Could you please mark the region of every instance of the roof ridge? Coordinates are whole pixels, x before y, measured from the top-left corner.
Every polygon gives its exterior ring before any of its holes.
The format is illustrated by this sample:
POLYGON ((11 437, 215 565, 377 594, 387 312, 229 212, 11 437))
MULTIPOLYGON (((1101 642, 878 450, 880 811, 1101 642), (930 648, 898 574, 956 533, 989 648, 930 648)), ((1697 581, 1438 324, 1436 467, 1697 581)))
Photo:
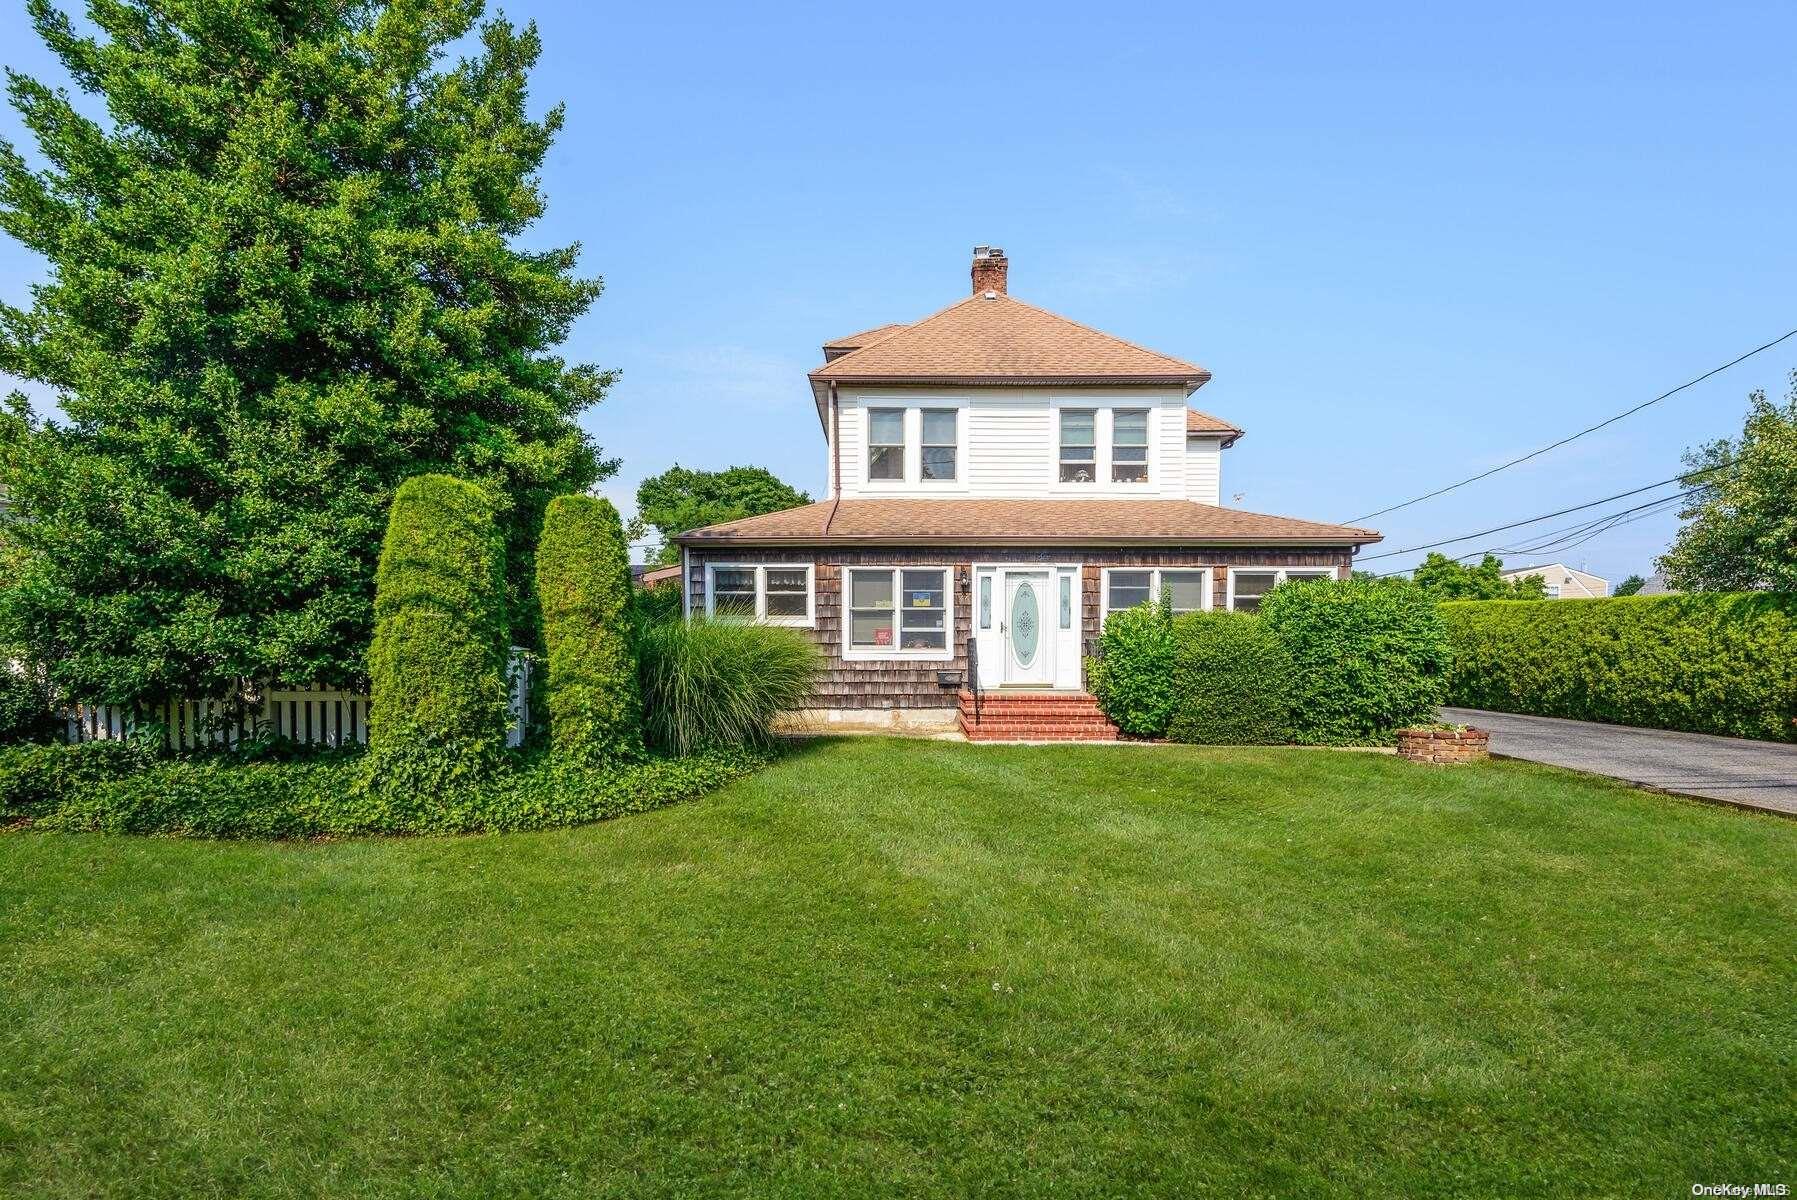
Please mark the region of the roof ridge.
POLYGON ((902 324, 890 334, 848 352, 822 365, 833 368, 850 360, 864 351, 881 344, 898 334, 912 332, 930 321, 981 297, 977 294, 954 302, 916 321, 906 324, 902 324))
POLYGON ((1133 341, 1118 336, 1067 316, 1017 298, 1001 292, 997 298, 1010 301, 1023 307, 1055 319, 1073 324, 1100 336, 1105 337, 1143 353, 1157 357, 1177 366, 1194 370, 1207 378, 1211 378, 1211 371, 1198 364, 1176 358, 1133 341))
POLYGON ((824 348, 837 347, 855 343, 852 349, 857 351, 911 327, 907 324, 895 322, 888 322, 823 343, 824 348), (856 342, 856 339, 865 338, 875 334, 880 335, 866 342, 856 342))

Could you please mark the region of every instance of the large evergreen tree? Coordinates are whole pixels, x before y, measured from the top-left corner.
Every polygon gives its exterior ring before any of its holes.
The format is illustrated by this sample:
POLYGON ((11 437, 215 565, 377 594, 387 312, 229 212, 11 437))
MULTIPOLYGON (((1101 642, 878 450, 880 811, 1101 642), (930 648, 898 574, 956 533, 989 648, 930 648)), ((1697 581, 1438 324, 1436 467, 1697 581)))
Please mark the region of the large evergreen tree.
POLYGON ((30 0, 35 27, 80 89, 105 105, 105 120, 89 119, 66 93, 9 71, 9 96, 37 143, 39 165, 0 141, 0 228, 45 257, 50 269, 29 310, 0 306, 0 371, 49 385, 64 419, 38 421, 17 393, 0 421, 0 485, 13 509, 0 531, 13 571, 0 585, 0 642, 22 645, 69 695, 123 702, 177 694, 227 694, 248 679, 356 685, 366 676, 374 573, 387 506, 404 478, 439 471, 484 483, 496 498, 508 550, 514 636, 535 639, 530 550, 547 501, 611 474, 573 418, 601 398, 610 376, 552 353, 601 288, 575 274, 578 247, 525 251, 513 242, 545 210, 536 175, 563 115, 527 116, 527 77, 541 50, 537 32, 498 20, 480 25, 478 50, 450 65, 444 49, 480 22, 479 0, 90 0, 91 35, 43 0, 30 0))

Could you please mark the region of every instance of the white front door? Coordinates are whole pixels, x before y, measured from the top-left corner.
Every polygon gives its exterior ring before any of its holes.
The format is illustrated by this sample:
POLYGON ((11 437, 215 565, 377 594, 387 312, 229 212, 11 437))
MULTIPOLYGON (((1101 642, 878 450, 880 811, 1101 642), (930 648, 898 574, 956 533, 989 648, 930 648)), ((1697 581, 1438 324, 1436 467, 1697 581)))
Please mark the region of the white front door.
POLYGON ((1009 685, 1050 687, 1054 678, 1054 654, 1055 640, 1050 619, 1052 608, 1050 593, 1051 572, 1044 570, 1015 571, 1005 570, 1002 576, 1004 581, 1001 631, 1004 649, 1003 683, 1009 685))

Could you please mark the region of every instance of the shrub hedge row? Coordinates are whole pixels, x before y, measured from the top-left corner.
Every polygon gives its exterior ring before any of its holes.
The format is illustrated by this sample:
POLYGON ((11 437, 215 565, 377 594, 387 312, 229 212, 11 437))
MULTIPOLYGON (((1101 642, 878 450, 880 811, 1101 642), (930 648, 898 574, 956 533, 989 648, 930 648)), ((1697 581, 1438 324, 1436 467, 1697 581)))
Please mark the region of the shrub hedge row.
POLYGON ((375 625, 370 654, 371 701, 368 782, 370 790, 399 796, 443 792, 470 785, 501 766, 506 739, 508 626, 505 614, 505 548, 490 495, 477 484, 445 475, 421 475, 402 483, 393 501, 376 576, 375 625))
POLYGON ((1174 742, 1220 745, 1282 744, 1291 740, 1292 659, 1283 642, 1253 614, 1220 611, 1185 614, 1174 621, 1173 704, 1165 735, 1174 742))
POLYGON ((765 757, 743 750, 722 750, 675 759, 655 758, 601 772, 539 754, 521 758, 475 783, 437 794, 377 792, 361 787, 363 754, 339 752, 286 761, 249 762, 223 757, 159 761, 117 742, 78 745, 41 744, 0 749, 0 818, 49 830, 215 837, 291 838, 385 833, 438 834, 539 829, 589 822, 652 809, 712 791, 759 768, 765 757))
POLYGON ((1539 603, 1457 602, 1440 606, 1455 653, 1448 702, 1459 706, 1770 740, 1797 741, 1797 594, 1693 594, 1566 600, 1539 603))
POLYGON ((1206 743, 1386 744, 1405 726, 1432 721, 1445 692, 1451 650, 1433 599, 1407 581, 1286 582, 1266 597, 1259 614, 1207 613, 1171 618, 1164 605, 1151 603, 1110 615, 1101 636, 1102 655, 1088 664, 1088 679, 1105 712, 1127 733, 1206 743))
POLYGON ((1452 651, 1433 597, 1404 580, 1316 582, 1287 583, 1273 590, 1262 603, 1259 618, 1287 649, 1292 659, 1291 716, 1294 740, 1306 744, 1388 744, 1401 727, 1435 720, 1435 710, 1444 699, 1452 651))
POLYGON ((639 758, 643 751, 641 713, 631 619, 631 582, 625 533, 617 511, 609 501, 588 495, 555 497, 548 506, 537 554, 537 575, 547 656, 546 696, 552 745, 557 756, 567 761, 595 765, 639 758))
POLYGON ((57 724, 52 715, 49 698, 45 687, 29 675, 9 668, 4 651, 0 651, 0 745, 49 739, 55 732, 57 724))

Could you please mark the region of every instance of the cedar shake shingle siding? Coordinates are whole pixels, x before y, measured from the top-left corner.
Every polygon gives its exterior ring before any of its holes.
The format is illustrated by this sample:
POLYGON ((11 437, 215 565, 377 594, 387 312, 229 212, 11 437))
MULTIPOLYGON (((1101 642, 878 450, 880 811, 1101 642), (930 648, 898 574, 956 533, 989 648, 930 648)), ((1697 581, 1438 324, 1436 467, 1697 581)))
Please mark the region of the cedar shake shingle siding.
POLYGON ((1030 550, 965 546, 923 549, 895 548, 690 550, 688 557, 688 594, 693 614, 705 613, 706 566, 710 563, 814 565, 814 626, 803 630, 825 654, 826 667, 812 706, 840 710, 953 708, 957 689, 939 684, 938 672, 956 672, 965 680, 968 669, 967 644, 973 633, 972 586, 974 564, 1081 562, 1082 655, 1095 653, 1102 607, 1102 571, 1107 568, 1211 568, 1213 608, 1226 607, 1228 570, 1232 567, 1334 567, 1344 579, 1350 570, 1351 552, 1343 547, 1168 549, 1045 547, 1030 550), (842 590, 846 567, 948 567, 952 569, 953 657, 947 660, 847 660, 843 659, 842 590))

